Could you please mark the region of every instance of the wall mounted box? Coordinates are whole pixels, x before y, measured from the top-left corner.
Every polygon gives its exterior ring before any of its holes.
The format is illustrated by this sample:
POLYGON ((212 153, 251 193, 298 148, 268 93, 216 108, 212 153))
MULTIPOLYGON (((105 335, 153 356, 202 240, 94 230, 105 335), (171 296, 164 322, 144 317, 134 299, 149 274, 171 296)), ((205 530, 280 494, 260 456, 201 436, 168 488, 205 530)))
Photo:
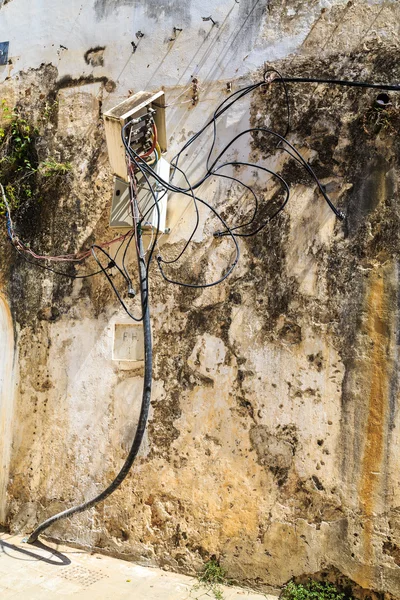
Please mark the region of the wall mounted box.
POLYGON ((114 334, 112 360, 117 361, 123 361, 140 362, 144 361, 144 337, 142 324, 138 323, 114 323, 114 334))
POLYGON ((115 175, 124 181, 128 181, 124 146, 122 142, 121 135, 122 128, 129 120, 140 117, 146 114, 150 108, 155 109, 154 119, 157 129, 158 142, 162 152, 166 152, 167 144, 165 120, 165 95, 163 91, 155 93, 141 91, 119 104, 103 115, 104 120, 106 137, 110 163, 115 175))
MULTIPOLYGON (((167 190, 153 178, 149 178, 156 196, 160 213, 160 219, 158 224, 158 216, 156 208, 154 206, 154 198, 143 176, 138 174, 138 194, 137 194, 139 210, 145 219, 143 226, 143 233, 149 233, 158 226, 159 231, 165 232, 168 194, 167 190)), ((130 203, 129 183, 116 176, 112 202, 110 220, 110 227, 123 233, 133 228, 133 221, 130 203)), ((162 156, 155 167, 155 170, 162 179, 169 181, 170 173, 170 165, 162 156)))

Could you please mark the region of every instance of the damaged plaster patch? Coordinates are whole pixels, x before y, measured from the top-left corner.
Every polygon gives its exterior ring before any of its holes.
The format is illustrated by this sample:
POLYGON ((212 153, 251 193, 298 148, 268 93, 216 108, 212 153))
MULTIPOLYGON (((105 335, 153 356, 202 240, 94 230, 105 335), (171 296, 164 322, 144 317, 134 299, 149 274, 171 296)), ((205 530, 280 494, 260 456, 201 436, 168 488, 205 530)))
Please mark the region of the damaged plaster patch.
POLYGON ((282 427, 278 426, 275 431, 264 425, 254 425, 250 431, 250 440, 252 445, 256 451, 258 459, 260 465, 267 466, 277 479, 278 485, 282 485, 286 482, 289 471, 292 465, 298 442, 297 438, 295 425, 290 425, 282 427))
POLYGON ((200 338, 196 344, 191 355, 188 360, 188 364, 194 371, 198 370, 204 377, 212 377, 216 375, 220 367, 224 362, 226 353, 226 349, 222 340, 208 334, 206 334, 200 338))

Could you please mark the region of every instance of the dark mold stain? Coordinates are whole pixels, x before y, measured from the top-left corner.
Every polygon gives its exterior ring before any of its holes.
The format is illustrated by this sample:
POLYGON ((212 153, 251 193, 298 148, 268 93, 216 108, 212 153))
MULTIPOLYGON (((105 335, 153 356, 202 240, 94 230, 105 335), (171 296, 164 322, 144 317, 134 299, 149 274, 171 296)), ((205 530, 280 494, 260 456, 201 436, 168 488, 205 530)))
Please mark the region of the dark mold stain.
POLYGON ((296 323, 286 320, 278 332, 279 338, 285 342, 291 344, 299 344, 302 338, 301 334, 301 330, 300 326, 296 323))
POLYGON ((84 59, 87 64, 93 66, 93 67, 104 66, 104 56, 105 46, 97 46, 86 51, 84 55, 84 59))
POLYGON ((116 86, 115 82, 114 82, 105 76, 97 77, 90 75, 86 76, 82 76, 78 78, 74 78, 68 75, 66 75, 60 79, 56 82, 55 86, 57 90, 62 89, 76 87, 94 83, 103 83, 107 90, 108 91, 113 91, 116 86))
POLYGON ((377 207, 380 203, 384 203, 384 199, 393 197, 395 191, 394 172, 390 163, 382 155, 375 155, 367 162, 362 171, 354 179, 354 192, 350 197, 347 209, 348 216, 345 222, 345 231, 348 236, 354 236, 360 226, 362 226, 366 219, 377 207))
POLYGON ((317 476, 313 475, 312 478, 313 481, 317 490, 322 491, 325 489, 321 482, 317 476))
POLYGON ((286 482, 288 478, 290 470, 293 464, 293 458, 296 452, 297 444, 297 438, 295 426, 277 427, 274 432, 264 425, 254 425, 250 430, 250 440, 252 445, 256 451, 259 464, 265 466, 275 477, 279 487, 283 486, 286 482))
POLYGON ((57 307, 53 306, 49 307, 47 307, 39 310, 37 316, 38 319, 47 321, 52 322, 59 320, 61 316, 60 312, 57 307))

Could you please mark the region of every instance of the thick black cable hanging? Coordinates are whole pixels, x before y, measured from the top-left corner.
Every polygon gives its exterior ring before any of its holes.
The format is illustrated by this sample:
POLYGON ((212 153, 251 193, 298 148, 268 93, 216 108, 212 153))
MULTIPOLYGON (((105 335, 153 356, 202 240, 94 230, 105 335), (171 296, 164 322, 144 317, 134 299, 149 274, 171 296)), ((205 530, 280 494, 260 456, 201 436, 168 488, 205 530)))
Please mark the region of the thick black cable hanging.
MULTIPOLYGON (((375 83, 355 81, 331 79, 302 77, 293 77, 281 76, 281 81, 288 83, 312 83, 332 85, 336 85, 346 87, 356 87, 368 89, 373 89, 400 92, 400 85, 394 84, 375 83)), ((279 82, 280 78, 270 80, 274 82, 279 82)), ((265 71, 264 77, 269 72, 265 71)))
MULTIPOLYGON (((27 541, 29 543, 35 543, 41 533, 42 533, 55 523, 70 516, 83 512, 103 501, 115 491, 121 484, 127 476, 139 451, 146 428, 149 412, 151 396, 152 378, 152 345, 150 315, 150 311, 148 297, 149 292, 146 266, 143 256, 144 252, 141 228, 137 227, 137 253, 142 309, 143 313, 142 318, 144 337, 144 377, 141 408, 138 422, 133 442, 128 455, 122 467, 117 475, 108 487, 103 491, 92 499, 63 511, 51 517, 38 526, 30 535, 27 541)), ((133 199, 133 205, 137 208, 136 199, 133 199)))

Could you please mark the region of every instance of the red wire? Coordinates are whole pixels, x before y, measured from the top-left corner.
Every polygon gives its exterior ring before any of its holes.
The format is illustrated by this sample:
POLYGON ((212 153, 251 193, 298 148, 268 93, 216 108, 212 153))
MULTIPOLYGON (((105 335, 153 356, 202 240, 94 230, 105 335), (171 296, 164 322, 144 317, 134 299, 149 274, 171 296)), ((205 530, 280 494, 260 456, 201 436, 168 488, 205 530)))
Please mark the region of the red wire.
MULTIPOLYGON (((79 262, 88 258, 91 254, 91 250, 85 250, 75 254, 52 256, 39 255, 29 248, 15 236, 13 239, 14 243, 23 251, 37 259, 44 260, 48 260, 58 262, 79 262)), ((153 123, 153 139, 151 148, 145 153, 139 156, 142 159, 146 158, 154 152, 157 142, 157 128, 155 123, 153 123)), ((129 235, 130 235, 132 230, 110 241, 99 244, 100 247, 107 247, 115 243, 124 239, 129 235)), ((131 171, 131 176, 134 180, 132 169, 132 165, 130 163, 131 171)))

